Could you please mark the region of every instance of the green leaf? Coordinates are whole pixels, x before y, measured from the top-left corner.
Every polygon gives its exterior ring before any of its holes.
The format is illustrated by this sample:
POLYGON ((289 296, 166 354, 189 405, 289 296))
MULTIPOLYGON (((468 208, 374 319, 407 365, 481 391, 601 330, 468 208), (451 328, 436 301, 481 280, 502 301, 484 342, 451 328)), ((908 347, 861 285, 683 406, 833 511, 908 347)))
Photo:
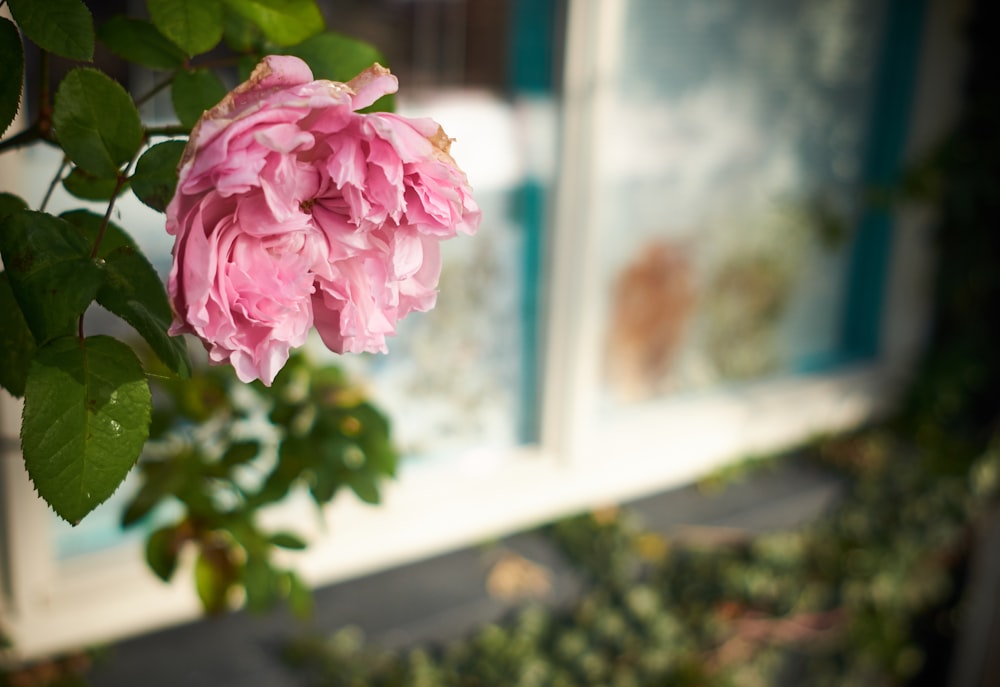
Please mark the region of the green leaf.
POLYGON ((368 471, 361 470, 351 472, 348 481, 349 486, 360 499, 365 502, 371 504, 376 505, 380 503, 380 496, 378 486, 375 477, 368 471))
POLYGON ((234 581, 230 562, 225 558, 223 552, 213 551, 207 556, 205 551, 200 552, 195 564, 195 588, 206 612, 212 614, 220 613, 227 609, 229 592, 234 581))
POLYGON ((227 7, 236 13, 244 17, 260 28, 268 39, 279 46, 292 46, 323 31, 325 27, 324 21, 314 0, 224 0, 227 7))
POLYGON ((346 82, 376 62, 385 64, 385 58, 377 48, 366 42, 332 31, 327 32, 314 36, 287 50, 286 54, 297 56, 307 62, 311 69, 315 78, 342 82, 346 82))
POLYGON ((13 121, 18 111, 23 86, 24 70, 24 58, 23 47, 19 33, 15 25, 8 19, 0 17, 0 65, 4 65, 0 72, 0 136, 4 133, 13 121))
MULTIPOLYGON (((173 318, 172 310, 161 279, 137 245, 125 231, 110 221, 104 232, 98 255, 104 262, 103 281, 95 295, 99 304, 131 325, 166 366, 181 377, 186 378, 190 375, 191 365, 185 338, 171 336, 168 331, 173 318)), ((87 245, 93 245, 104 219, 83 209, 65 213, 60 217, 68 222, 87 245)))
MULTIPOLYGON (((103 281, 95 295, 98 303, 127 322, 139 333, 165 365, 183 378, 190 374, 190 363, 184 337, 171 337, 168 332, 173 316, 162 280, 131 238, 123 229, 109 222, 104 232, 98 255, 104 262, 103 281)), ((62 214, 61 218, 67 221, 87 245, 94 245, 104 218, 84 210, 77 210, 62 214)))
POLYGON ((5 272, 0 272, 0 385, 16 397, 23 397, 28 368, 36 350, 35 341, 12 291, 8 276, 5 272))
POLYGON ((233 442, 221 457, 221 463, 226 467, 233 467, 250 461, 258 455, 260 448, 259 442, 252 440, 233 442))
POLYGON ((246 607, 253 612, 261 612, 267 610, 275 601, 278 589, 277 584, 279 580, 267 560, 257 556, 249 556, 244 567, 242 581, 246 591, 246 607))
POLYGON ((67 58, 88 61, 92 59, 94 46, 94 32, 92 16, 84 3, 79 0, 8 0, 8 5, 14 19, 23 32, 40 47, 48 51, 67 58))
POLYGON ((223 30, 223 9, 220 0, 147 0, 147 7, 153 23, 158 30, 188 54, 192 56, 207 52, 216 46, 222 38, 223 30))
POLYGON ((176 570, 181 542, 178 538, 178 526, 168 526, 157 530, 150 534, 146 543, 145 555, 147 564, 154 573, 164 582, 169 582, 176 570))
POLYGON ((231 400, 228 395, 226 380, 216 372, 220 367, 207 370, 203 368, 186 380, 167 378, 158 380, 158 386, 168 394, 174 406, 171 410, 172 421, 185 420, 197 423, 203 423, 219 413, 229 412, 231 408, 231 400))
POLYGON ((146 478, 142 486, 127 505, 122 514, 121 523, 122 528, 130 527, 144 518, 170 493, 170 484, 168 480, 146 478))
POLYGON ((212 72, 206 69, 196 69, 188 71, 179 71, 175 76, 172 86, 172 101, 177 115, 182 125, 188 128, 192 128, 204 112, 217 104, 227 94, 228 90, 221 80, 212 72))
POLYGON ((397 453, 390 439, 390 427, 387 417, 368 402, 357 405, 352 411, 352 416, 360 423, 361 431, 357 439, 365 455, 365 463, 366 467, 376 472, 389 476, 395 475, 398 459, 397 453))
MULTIPOLYGON (((313 37, 287 50, 286 54, 297 56, 305 61, 311 69, 315 78, 343 82, 348 81, 376 62, 386 65, 385 58, 377 48, 370 44, 332 31, 328 31, 313 37)), ((368 109, 369 111, 392 110, 394 106, 394 96, 388 95, 382 97, 368 109)))
POLYGON ((178 178, 178 165, 186 145, 184 141, 171 141, 160 142, 148 149, 138 160, 134 174, 131 179, 132 188, 138 199, 148 206, 160 212, 164 212, 175 191, 178 178))
MULTIPOLYGON (((257 492, 252 495, 249 500, 251 504, 258 506, 279 501, 287 496, 294 481, 298 478, 298 474, 291 470, 285 469, 279 464, 278 468, 269 474, 257 492)), ((286 441, 282 444, 282 449, 290 442, 286 441)))
POLYGON ((119 187, 117 176, 113 177, 98 177, 78 167, 62 180, 63 187, 74 196, 85 200, 108 201, 117 191, 119 196, 127 188, 127 184, 123 184, 119 187))
POLYGON ((338 470, 326 469, 328 470, 315 471, 315 476, 310 485, 310 493, 315 503, 319 506, 329 503, 336 494, 340 487, 344 486, 344 478, 347 472, 342 469, 338 470))
POLYGON ((301 538, 289 532, 281 532, 271 535, 269 539, 271 544, 277 547, 292 550, 303 550, 307 547, 307 543, 301 538))
POLYGON ((22 450, 26 469, 39 494, 61 518, 75 524, 114 493, 134 465, 147 438, 151 409, 150 390, 140 363, 128 346, 110 337, 96 336, 82 341, 74 337, 64 337, 50 342, 39 349, 30 367, 26 386, 21 435, 22 450))
MULTIPOLYGON (((224 41, 231 50, 238 53, 247 53, 256 52, 262 49, 264 40, 262 30, 245 18, 232 12, 226 12, 224 22, 224 41)), ((254 59, 254 65, 259 59, 254 59)))
POLYGON ((99 40, 107 46, 112 52, 126 60, 137 64, 155 69, 171 70, 181 67, 186 59, 186 54, 166 37, 150 22, 132 18, 117 14, 99 27, 97 33, 99 40))
POLYGON ((28 204, 18 196, 14 194, 6 192, 0 192, 0 220, 21 210, 28 209, 28 204))
POLYGON ((300 619, 308 619, 313 615, 314 609, 314 600, 312 592, 306 584, 295 574, 289 571, 284 573, 284 579, 287 585, 287 596, 290 609, 295 616, 300 619))
MULTIPOLYGON (((100 229, 105 220, 102 216, 83 209, 63 212, 59 217, 69 223, 76 234, 81 237, 88 247, 93 245, 100 233, 100 229)), ((108 222, 104 232, 97 256, 104 259, 115 249, 125 246, 139 252, 138 246, 124 230, 113 222, 108 222)))
POLYGON ((165 308, 166 295, 158 275, 142 254, 123 247, 115 250, 107 257, 107 278, 97 295, 97 301, 105 308, 127 321, 144 339, 164 364, 181 377, 186 379, 190 374, 191 366, 184 337, 173 337, 168 333, 172 318, 169 303, 165 308))
POLYGON ((123 245, 109 253, 106 259, 106 279, 97 294, 98 303, 127 322, 139 333, 165 365, 183 378, 190 375, 190 364, 184 338, 171 336, 168 332, 173 316, 162 282, 152 266, 141 253, 123 245))
POLYGON ((143 132, 139 114, 131 98, 122 86, 102 72, 88 68, 78 68, 69 72, 64 78, 55 94, 53 117, 54 130, 65 152, 76 165, 99 177, 110 177, 116 175, 120 167, 135 155, 143 142, 143 132))
POLYGON ((89 258, 90 247, 73 226, 64 220, 44 213, 23 210, 8 216, 0 224, 0 254, 3 258, 13 293, 37 342, 41 343, 73 332, 76 321, 95 297, 103 279, 102 273, 95 262, 89 258))

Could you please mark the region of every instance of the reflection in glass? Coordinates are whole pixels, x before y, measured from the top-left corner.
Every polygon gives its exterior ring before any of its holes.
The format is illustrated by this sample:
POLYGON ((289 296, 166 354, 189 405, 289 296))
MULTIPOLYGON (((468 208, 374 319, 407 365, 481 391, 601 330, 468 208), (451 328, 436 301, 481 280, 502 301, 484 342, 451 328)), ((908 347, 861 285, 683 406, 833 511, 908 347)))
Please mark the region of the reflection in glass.
POLYGON ((607 303, 604 379, 608 399, 635 400, 825 365, 837 358, 849 227, 857 212, 875 58, 885 3, 860 0, 629 0, 621 22, 619 61, 607 121, 612 130, 598 152, 602 270, 607 303))

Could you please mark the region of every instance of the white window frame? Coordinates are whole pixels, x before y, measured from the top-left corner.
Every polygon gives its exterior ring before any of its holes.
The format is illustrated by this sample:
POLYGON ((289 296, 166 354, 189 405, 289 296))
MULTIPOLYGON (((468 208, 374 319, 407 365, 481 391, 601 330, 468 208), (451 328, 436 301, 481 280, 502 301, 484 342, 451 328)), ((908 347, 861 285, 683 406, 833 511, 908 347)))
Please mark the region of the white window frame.
MULTIPOLYGON (((607 81, 624 3, 601 0, 570 0, 561 116, 562 144, 548 271, 540 441, 494 460, 470 458, 450 465, 407 470, 385 489, 384 504, 374 509, 344 494, 330 506, 321 524, 306 499, 293 499, 268 514, 277 521, 289 522, 312 542, 307 552, 288 556, 310 583, 321 586, 530 527, 583 508, 618 502, 678 486, 743 457, 783 449, 817 435, 855 427, 889 409, 912 368, 926 324, 930 268, 928 232, 932 217, 918 210, 898 212, 883 336, 885 354, 879 360, 827 373, 770 380, 685 401, 664 400, 593 427, 598 382, 598 316, 579 305, 599 297, 595 281, 583 278, 597 263, 596 233, 586 199, 598 198, 588 152, 600 143, 610 90, 607 81)), ((0 629, 13 639, 18 656, 29 658, 116 639, 198 617, 200 610, 188 567, 180 569, 172 584, 163 584, 146 568, 140 543, 60 561, 56 557, 50 513, 27 480, 17 445, 21 404, 0 390, 0 502, 6 547, 0 553, 0 629)), ((927 149, 953 119, 962 60, 957 34, 962 10, 946 0, 930 1, 907 156, 927 149)), ((2 188, 17 190, 17 155, 0 157, 2 188)))

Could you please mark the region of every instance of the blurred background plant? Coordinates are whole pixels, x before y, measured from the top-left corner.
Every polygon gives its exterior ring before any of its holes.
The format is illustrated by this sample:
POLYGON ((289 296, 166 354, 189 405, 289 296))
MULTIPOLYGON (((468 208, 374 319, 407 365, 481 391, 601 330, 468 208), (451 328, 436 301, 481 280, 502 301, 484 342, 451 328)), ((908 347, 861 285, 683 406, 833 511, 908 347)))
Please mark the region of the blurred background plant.
POLYGON ((137 468, 139 485, 121 516, 124 527, 156 523, 147 538, 146 555, 150 568, 165 582, 171 579, 186 545, 197 551, 194 572, 197 592, 208 613, 225 611, 242 597, 251 610, 266 610, 276 600, 285 598, 296 615, 308 616, 312 599, 308 588, 292 570, 280 566, 279 550, 304 550, 308 543, 293 531, 266 532, 259 522, 262 509, 287 498, 297 487, 309 495, 319 510, 343 488, 349 488, 362 501, 376 505, 380 501, 379 480, 394 476, 398 457, 391 443, 388 420, 335 365, 317 366, 301 354, 294 354, 270 388, 258 382, 244 386, 227 366, 198 369, 186 380, 164 377, 156 387, 161 393, 154 411, 150 441, 137 468))
POLYGON ((819 443, 783 460, 808 460, 840 473, 846 486, 843 499, 833 511, 805 529, 754 536, 738 535, 723 542, 660 534, 645 527, 628 508, 604 510, 560 521, 543 530, 586 579, 585 590, 567 612, 528 603, 506 620, 446 646, 423 647, 392 653, 369 647, 356 629, 346 628, 328 638, 305 638, 289 643, 286 659, 308 676, 308 683, 340 687, 403 687, 487 685, 669 685, 684 686, 945 684, 969 544, 969 527, 996 500, 1000 459, 996 442, 975 460, 969 474, 933 475, 914 447, 883 427, 819 443))

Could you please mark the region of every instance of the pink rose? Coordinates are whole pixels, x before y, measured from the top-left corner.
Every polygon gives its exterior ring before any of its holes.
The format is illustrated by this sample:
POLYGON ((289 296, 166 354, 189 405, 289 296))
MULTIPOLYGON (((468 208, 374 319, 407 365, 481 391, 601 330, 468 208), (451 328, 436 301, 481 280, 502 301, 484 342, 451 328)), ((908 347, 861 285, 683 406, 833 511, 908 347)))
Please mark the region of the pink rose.
POLYGON ((385 336, 395 334, 397 321, 412 311, 432 309, 441 267, 439 241, 478 229, 480 215, 466 178, 448 153, 450 142, 439 125, 430 119, 408 119, 391 113, 357 113, 397 87, 397 79, 377 63, 346 84, 313 79, 309 66, 294 56, 268 56, 257 67, 249 79, 203 115, 192 132, 180 165, 177 190, 167 209, 166 229, 175 239, 168 290, 175 314, 171 334, 194 333, 204 342, 213 363, 229 362, 243 382, 259 378, 268 386, 288 359, 290 349, 303 345, 312 326, 334 352, 387 352, 385 336))

